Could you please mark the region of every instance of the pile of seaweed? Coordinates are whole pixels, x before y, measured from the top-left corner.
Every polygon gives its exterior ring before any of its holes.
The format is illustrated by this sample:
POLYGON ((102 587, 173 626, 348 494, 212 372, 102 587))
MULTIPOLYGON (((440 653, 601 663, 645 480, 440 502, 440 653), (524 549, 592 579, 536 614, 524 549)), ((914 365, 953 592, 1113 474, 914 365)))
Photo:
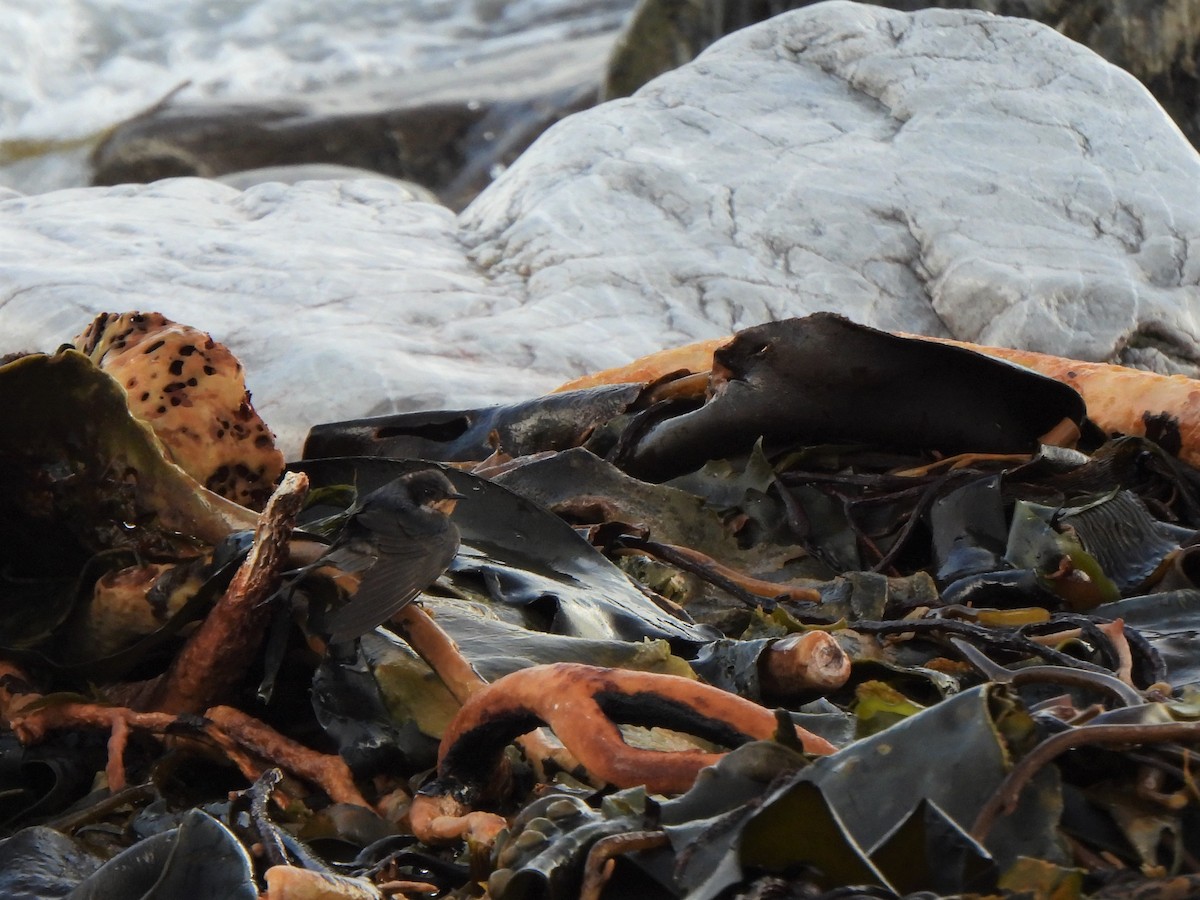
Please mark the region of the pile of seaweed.
POLYGON ((821 315, 746 329, 718 351, 712 370, 564 392, 508 407, 405 415, 317 426, 261 513, 210 492, 239 473, 243 503, 267 497, 245 487, 274 473, 223 458, 211 476, 190 474, 130 403, 152 375, 111 377, 89 343, 0 365, 0 755, 0 895, 11 898, 488 896, 496 898, 1168 897, 1200 894, 1200 797, 1190 769, 1200 729, 1200 664, 1190 647, 1200 622, 1200 473, 1182 461, 1179 422, 1150 416, 1145 435, 1105 433, 1070 386, 956 346, 906 339, 821 315), (348 590, 335 574, 294 577, 303 546, 324 547, 359 497, 405 473, 440 466, 463 496, 453 516, 463 541, 453 565, 405 614, 348 646, 324 641, 320 613, 348 590))

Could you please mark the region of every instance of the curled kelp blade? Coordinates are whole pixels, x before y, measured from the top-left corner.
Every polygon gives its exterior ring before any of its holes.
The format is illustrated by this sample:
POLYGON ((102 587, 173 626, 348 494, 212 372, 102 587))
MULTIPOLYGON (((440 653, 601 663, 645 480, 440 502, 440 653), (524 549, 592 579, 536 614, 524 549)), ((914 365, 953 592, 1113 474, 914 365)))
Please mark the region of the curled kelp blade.
POLYGON ((998 571, 1006 567, 1003 558, 1008 529, 1004 513, 1004 499, 1001 492, 1001 475, 993 474, 974 479, 935 500, 930 507, 929 519, 939 583, 947 584, 969 575, 998 571))
MULTIPOLYGON (((459 556, 452 568, 454 576, 473 576, 486 584, 496 600, 526 607, 545 630, 582 637, 627 639, 660 638, 689 647, 712 639, 711 630, 669 615, 648 599, 624 574, 554 514, 492 482, 452 468, 443 469, 465 499, 459 500, 452 518, 463 538, 459 556)), ((293 467, 308 474, 314 485, 354 484, 362 495, 405 473, 436 464, 428 461, 357 458, 304 460, 293 467)))
POLYGON ((862 441, 893 449, 935 450, 948 455, 963 452, 1020 453, 1036 450, 1038 439, 1066 419, 1080 426, 1086 417, 1083 401, 1073 389, 1032 372, 961 348, 905 338, 861 326, 834 314, 821 313, 745 329, 716 351, 710 399, 699 409, 658 422, 624 445, 616 462, 635 476, 658 481, 698 468, 709 460, 730 457, 749 450, 761 435, 770 446, 797 442, 862 441))
POLYGON ((1084 609, 1134 593, 1153 582, 1166 567, 1166 559, 1195 534, 1192 530, 1157 521, 1138 497, 1130 491, 1117 490, 1074 506, 1056 507, 1025 501, 1016 502, 1004 558, 1016 568, 1036 570, 1043 585, 1066 600, 1073 608, 1084 609))
POLYGON ((220 897, 229 900, 257 900, 259 894, 255 884, 250 854, 231 831, 213 817, 195 808, 185 814, 178 828, 147 838, 110 860, 79 884, 68 896, 73 900, 108 900, 115 897, 220 897))
POLYGON ((1057 521, 1060 526, 1073 529, 1081 544, 1097 561, 1107 576, 1112 579, 1123 594, 1144 586, 1160 568, 1167 556, 1179 548, 1182 542, 1193 540, 1197 532, 1158 521, 1152 516, 1144 503, 1132 491, 1122 490, 1103 497, 1094 502, 1061 511, 1057 521))
MULTIPOLYGON (((95 747, 64 746, 53 742, 29 747, 23 746, 11 731, 0 736, 0 829, 7 831, 13 823, 45 820, 61 812, 75 802, 92 787, 97 768, 103 765, 102 751, 95 747)), ((11 896, 3 888, 4 853, 0 850, 0 896, 11 896)))
MULTIPOLYGON (((394 704, 383 692, 391 683, 374 672, 380 664, 373 658, 389 649, 385 641, 370 634, 363 637, 363 646, 355 657, 344 659, 327 656, 314 672, 312 684, 312 705, 320 726, 337 747, 339 755, 358 776, 367 777, 385 770, 418 771, 436 764, 436 741, 428 734, 439 735, 440 731, 430 727, 424 734, 420 728, 421 722, 416 715, 396 715, 394 704)), ((414 698, 427 704, 443 703, 442 717, 447 721, 459 707, 434 675, 423 679, 413 693, 414 698)), ((405 654, 405 660, 411 660, 413 654, 405 654)))
POLYGON ((38 354, 22 357, 0 368, 0 469, 0 520, 4 521, 2 553, 8 572, 23 573, 56 554, 41 543, 54 536, 72 535, 74 542, 89 550, 125 548, 152 556, 171 558, 192 550, 197 543, 213 545, 233 531, 255 527, 256 514, 205 489, 165 457, 163 447, 148 426, 130 414, 123 389, 78 351, 66 350, 51 356, 38 354))
POLYGON ((960 894, 970 891, 985 891, 994 886, 998 873, 989 853, 935 803, 923 798, 913 811, 871 854, 871 860, 901 892, 907 893, 925 889, 944 895, 960 894))
POLYGON ((516 404, 471 410, 447 410, 407 413, 314 425, 306 439, 303 455, 306 459, 323 457, 378 456, 394 458, 463 461, 484 459, 497 449, 513 456, 580 445, 595 428, 626 411, 640 396, 642 385, 614 385, 556 394, 516 404))
POLYGON ((794 784, 783 802, 787 809, 763 810, 749 803, 730 813, 726 820, 711 821, 691 842, 681 845, 680 835, 690 832, 677 829, 672 838, 681 862, 677 877, 690 899, 711 900, 755 871, 802 873, 824 890, 850 885, 892 889, 886 877, 868 858, 867 848, 855 839, 820 787, 807 781, 794 784))
MULTIPOLYGON (((116 681, 149 661, 161 659, 188 626, 204 616, 221 595, 251 546, 252 532, 234 532, 208 554, 174 563, 134 565, 122 570, 114 560, 134 560, 130 553, 99 555, 83 567, 63 600, 42 601, 49 610, 62 609, 44 622, 33 615, 16 627, 22 613, 35 607, 32 601, 16 607, 15 615, 0 617, 0 651, 9 657, 49 669, 71 679, 85 679, 91 683, 116 681), (126 573, 136 576, 132 583, 121 586, 126 573), (116 591, 104 592, 111 579, 116 582, 116 591), (98 606, 103 591, 106 603, 98 606)), ((5 604, 16 605, 21 598, 11 591, 4 595, 5 604)))

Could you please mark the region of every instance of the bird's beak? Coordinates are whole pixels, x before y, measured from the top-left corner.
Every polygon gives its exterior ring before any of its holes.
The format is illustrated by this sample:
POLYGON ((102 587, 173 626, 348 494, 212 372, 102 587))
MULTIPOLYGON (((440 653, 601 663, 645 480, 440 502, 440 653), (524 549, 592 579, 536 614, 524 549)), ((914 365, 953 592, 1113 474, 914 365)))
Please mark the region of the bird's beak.
POLYGON ((466 495, 454 491, 447 494, 447 498, 457 500, 466 499, 466 495))

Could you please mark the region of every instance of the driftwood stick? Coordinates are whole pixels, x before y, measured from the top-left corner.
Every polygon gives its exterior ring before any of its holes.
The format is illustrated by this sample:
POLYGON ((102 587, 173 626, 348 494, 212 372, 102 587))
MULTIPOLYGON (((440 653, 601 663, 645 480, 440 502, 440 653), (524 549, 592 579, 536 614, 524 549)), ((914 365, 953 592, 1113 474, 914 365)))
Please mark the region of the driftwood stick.
POLYGON ((649 556, 687 571, 725 590, 749 605, 757 605, 782 600, 797 602, 820 602, 821 596, 817 589, 766 581, 736 570, 699 551, 686 547, 647 540, 624 534, 620 539, 617 552, 623 554, 634 553, 649 556))
POLYGON ((308 477, 302 473, 287 473, 260 518, 255 532, 254 545, 224 594, 172 663, 171 667, 139 706, 165 712, 197 714, 227 699, 247 670, 265 638, 265 627, 271 611, 266 601, 278 586, 280 574, 288 560, 288 542, 296 516, 308 491, 308 477))

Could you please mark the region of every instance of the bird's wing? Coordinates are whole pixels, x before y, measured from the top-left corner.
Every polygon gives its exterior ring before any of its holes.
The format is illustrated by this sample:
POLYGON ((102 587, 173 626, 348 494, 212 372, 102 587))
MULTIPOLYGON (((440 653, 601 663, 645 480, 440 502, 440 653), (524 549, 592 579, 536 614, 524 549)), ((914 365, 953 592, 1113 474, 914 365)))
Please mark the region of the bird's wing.
POLYGON ((350 640, 381 624, 438 578, 454 558, 458 544, 457 530, 452 528, 437 541, 383 540, 378 547, 379 554, 374 563, 363 574, 357 590, 344 606, 334 611, 326 618, 325 625, 334 643, 350 640))

